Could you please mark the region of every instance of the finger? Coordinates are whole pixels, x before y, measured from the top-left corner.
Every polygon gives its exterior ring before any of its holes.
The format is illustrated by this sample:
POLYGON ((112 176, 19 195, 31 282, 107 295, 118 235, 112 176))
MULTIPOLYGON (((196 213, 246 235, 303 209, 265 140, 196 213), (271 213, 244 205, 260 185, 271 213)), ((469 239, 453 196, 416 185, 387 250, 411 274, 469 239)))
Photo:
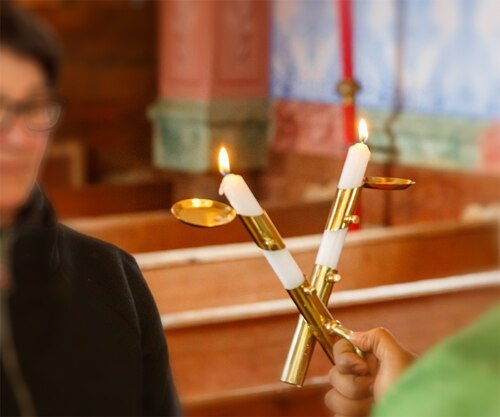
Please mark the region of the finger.
POLYGON ((343 396, 350 399, 357 400, 372 397, 373 391, 374 378, 369 376, 362 376, 350 374, 343 374, 339 373, 335 366, 333 367, 329 374, 330 382, 333 388, 337 390, 343 396))
POLYGON ((366 352, 372 352, 379 360, 383 360, 398 352, 402 349, 388 330, 384 328, 380 327, 364 332, 354 332, 351 336, 351 340, 366 352))
POLYGON ((373 376, 377 375, 378 370, 379 366, 379 362, 373 353, 369 353, 367 354, 366 355, 366 361, 368 365, 368 370, 369 368, 368 374, 373 376))
POLYGON ((373 402, 371 398, 359 400, 354 400, 346 398, 335 389, 331 389, 325 396, 325 403, 332 412, 337 415, 342 415, 352 417, 363 416, 367 416, 369 413, 373 402))
POLYGON ((356 374, 362 375, 368 372, 368 364, 354 352, 352 344, 348 341, 344 339, 340 339, 335 343, 333 351, 334 358, 335 364, 338 368, 339 372, 347 374, 357 373, 356 374))

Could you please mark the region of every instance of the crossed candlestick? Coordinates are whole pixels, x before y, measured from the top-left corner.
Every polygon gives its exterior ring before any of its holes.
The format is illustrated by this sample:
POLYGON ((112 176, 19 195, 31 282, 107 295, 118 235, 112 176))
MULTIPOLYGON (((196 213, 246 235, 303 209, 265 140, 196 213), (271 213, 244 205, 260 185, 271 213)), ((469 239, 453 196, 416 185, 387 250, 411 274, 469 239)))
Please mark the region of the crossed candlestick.
MULTIPOLYGON (((327 306, 334 284, 340 281, 340 276, 334 268, 316 263, 310 281, 304 278, 300 284, 286 290, 299 310, 300 315, 281 377, 281 381, 302 387, 316 342, 317 340, 333 364, 333 345, 339 336, 349 341, 352 331, 333 318, 327 306)), ((263 252, 279 254, 278 260, 285 255, 291 257, 280 234, 265 211, 257 215, 251 216, 238 214, 231 206, 212 200, 195 198, 179 201, 171 207, 174 216, 185 223, 199 227, 211 227, 220 226, 228 223, 238 216, 256 244, 263 252)), ((362 188, 385 190, 401 190, 409 187, 415 183, 406 179, 379 177, 366 177, 362 186, 352 189, 338 189, 324 230, 336 231, 348 228, 350 224, 360 221, 354 213, 362 188)), ((363 352, 354 345, 357 354, 363 357, 363 352)), ((266 256, 273 268, 273 258, 266 256)))

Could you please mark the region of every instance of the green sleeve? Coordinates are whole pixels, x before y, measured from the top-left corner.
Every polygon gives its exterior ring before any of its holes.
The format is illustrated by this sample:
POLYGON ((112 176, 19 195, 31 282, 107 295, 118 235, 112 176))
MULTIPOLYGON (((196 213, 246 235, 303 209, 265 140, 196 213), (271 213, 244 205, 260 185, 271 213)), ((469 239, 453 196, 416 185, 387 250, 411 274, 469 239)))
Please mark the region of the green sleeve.
POLYGON ((448 417, 477 417, 500 416, 500 305, 497 306, 468 328, 430 351, 410 368, 375 407, 373 415, 379 417, 433 417, 437 416, 448 417))

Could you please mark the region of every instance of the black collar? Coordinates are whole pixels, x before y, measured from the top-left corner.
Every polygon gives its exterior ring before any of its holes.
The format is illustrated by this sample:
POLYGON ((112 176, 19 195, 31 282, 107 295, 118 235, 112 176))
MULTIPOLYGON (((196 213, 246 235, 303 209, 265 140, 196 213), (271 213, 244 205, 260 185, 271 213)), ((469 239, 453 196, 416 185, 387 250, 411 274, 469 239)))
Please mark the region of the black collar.
POLYGON ((50 275, 58 268, 60 261, 58 246, 59 234, 55 212, 40 186, 36 185, 32 191, 30 197, 27 202, 19 212, 13 228, 13 239, 10 257, 12 277, 17 285, 23 285, 19 280, 24 281, 29 274, 35 279, 39 276, 44 277, 50 275))

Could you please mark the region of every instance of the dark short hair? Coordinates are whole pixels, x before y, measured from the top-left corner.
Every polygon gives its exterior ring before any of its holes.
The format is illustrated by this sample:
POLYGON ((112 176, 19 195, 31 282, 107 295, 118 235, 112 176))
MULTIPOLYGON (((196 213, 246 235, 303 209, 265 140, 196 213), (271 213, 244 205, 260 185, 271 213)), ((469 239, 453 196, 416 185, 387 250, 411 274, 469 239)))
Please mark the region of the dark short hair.
POLYGON ((0 0, 0 46, 8 47, 10 49, 37 62, 45 74, 48 84, 52 86, 56 84, 59 73, 60 52, 57 40, 50 28, 31 13, 19 7, 11 0, 0 0))

